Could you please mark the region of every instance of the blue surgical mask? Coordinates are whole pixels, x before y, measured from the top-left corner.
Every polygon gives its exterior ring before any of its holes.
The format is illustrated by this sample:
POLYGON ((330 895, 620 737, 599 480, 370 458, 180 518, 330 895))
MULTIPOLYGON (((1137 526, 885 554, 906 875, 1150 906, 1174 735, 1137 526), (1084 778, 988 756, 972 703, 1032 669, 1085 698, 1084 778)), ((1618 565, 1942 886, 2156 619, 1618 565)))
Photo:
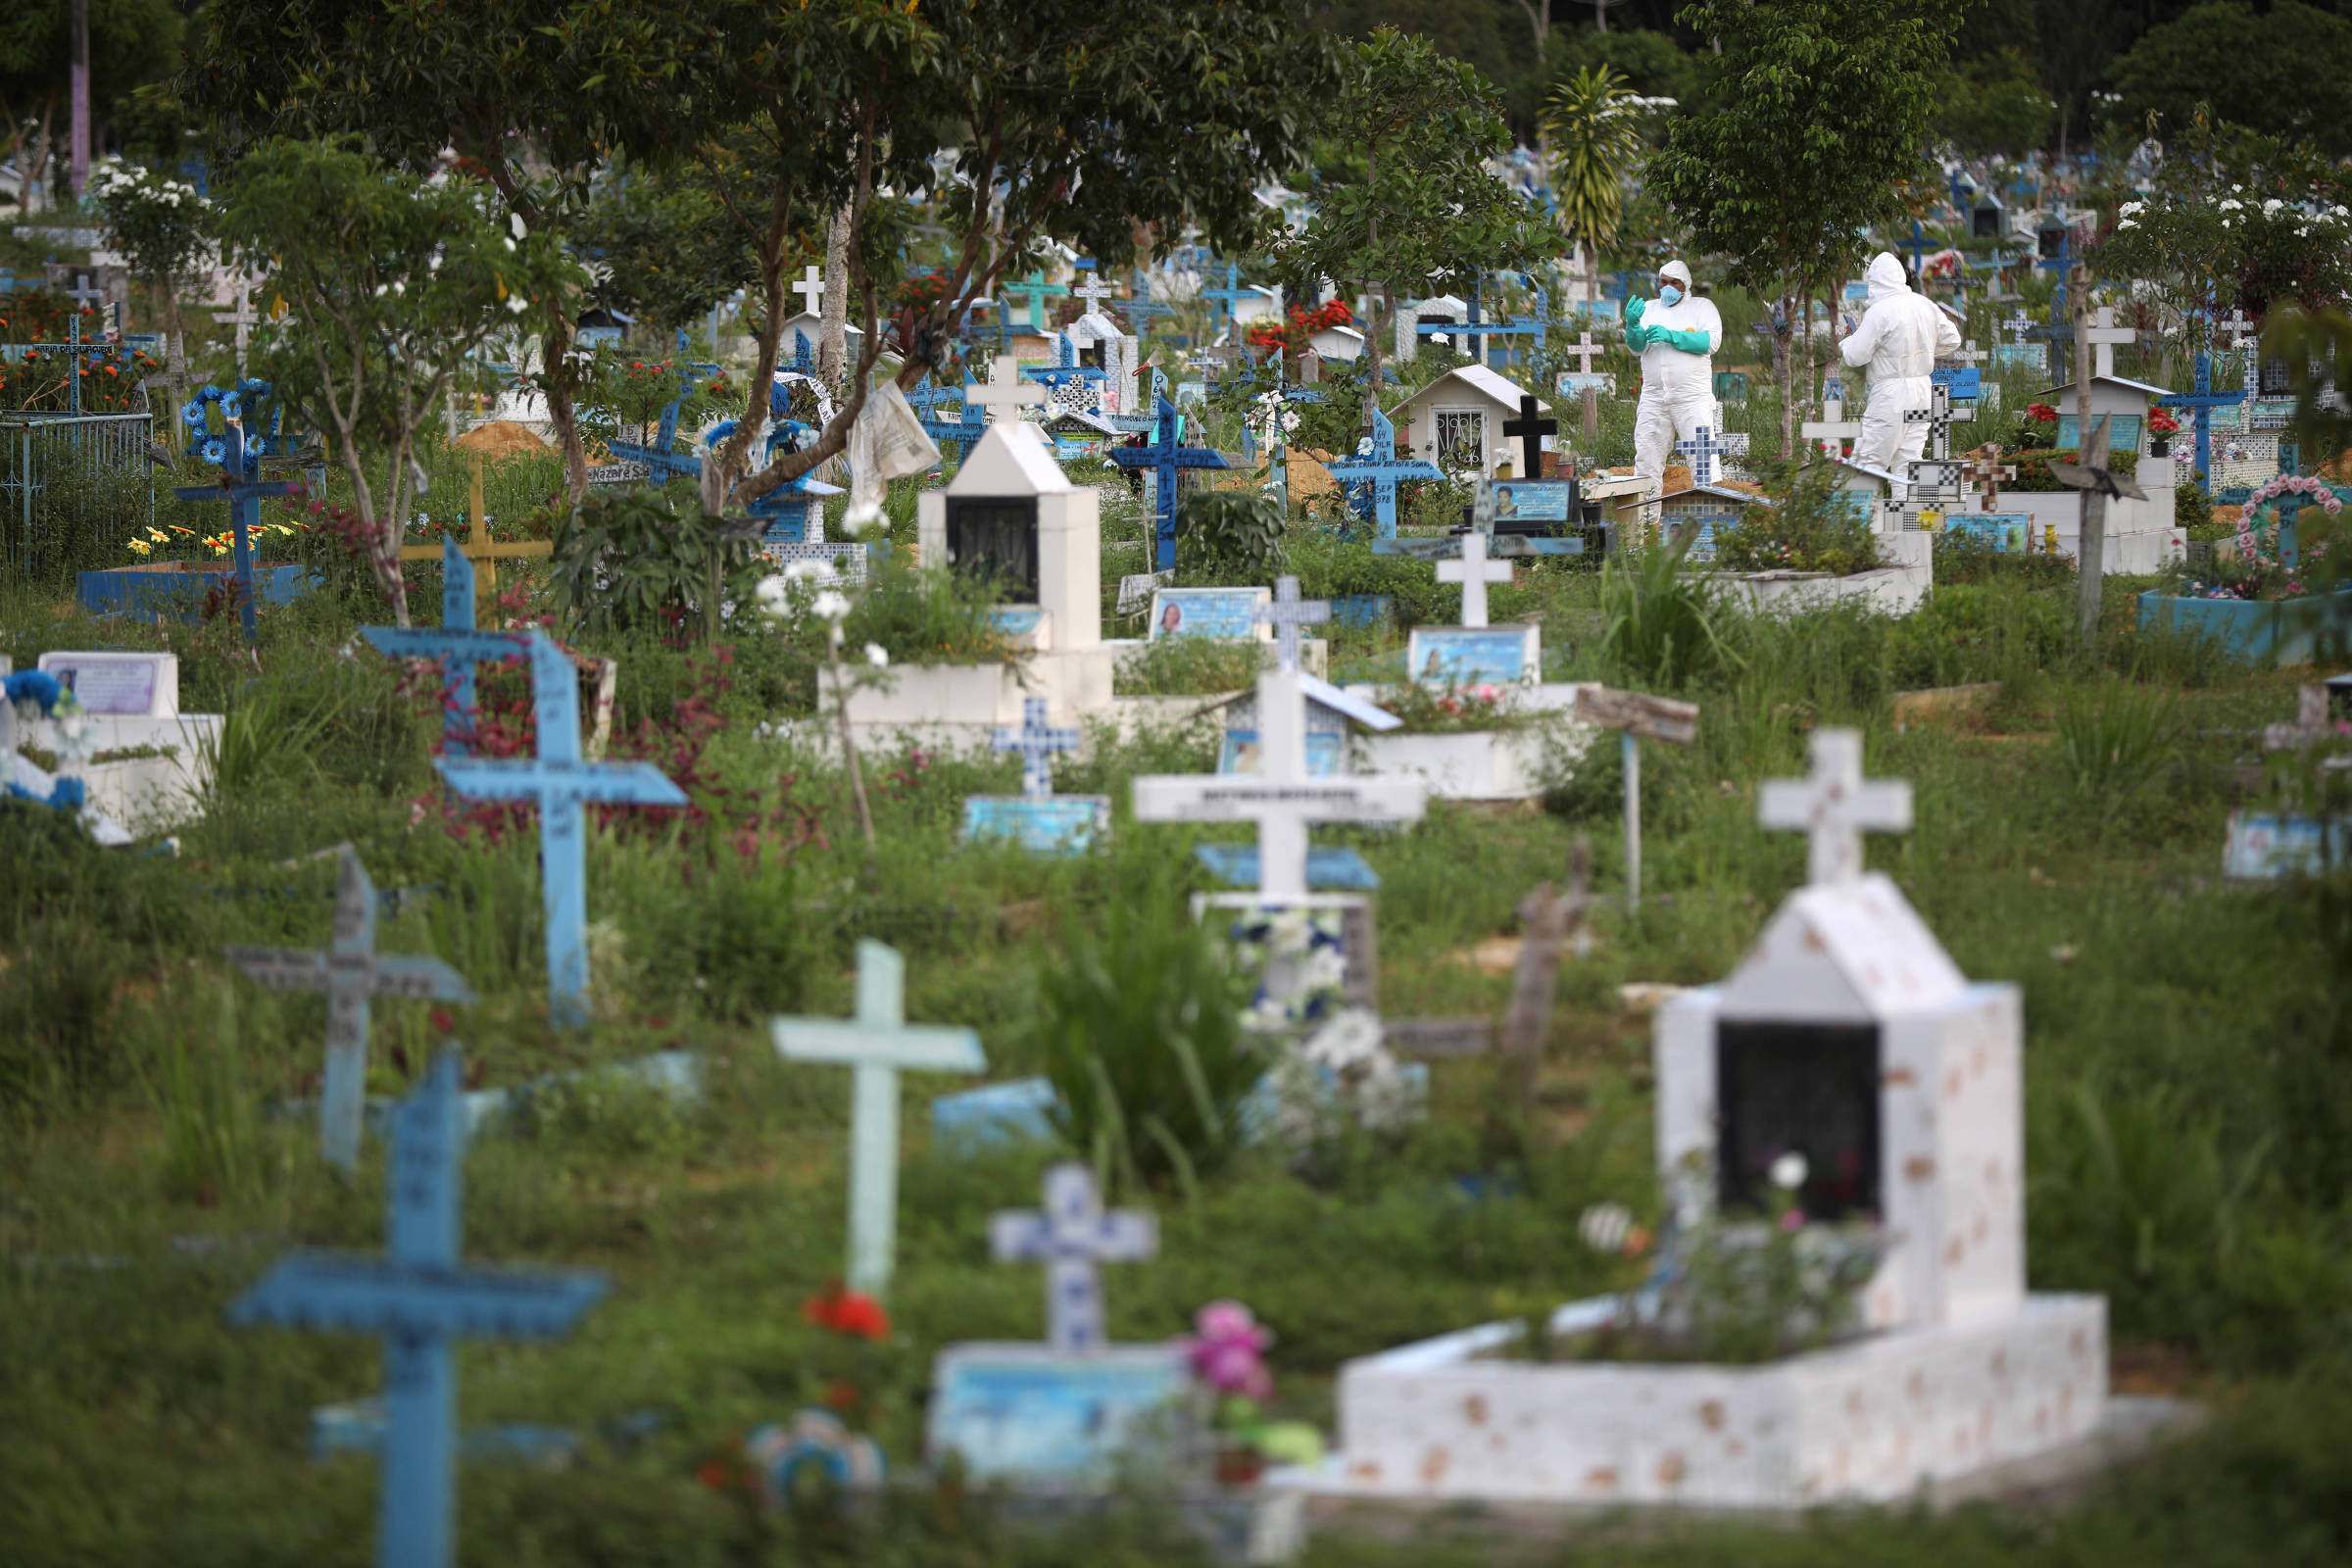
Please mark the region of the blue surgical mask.
POLYGON ((1659 291, 1658 298, 1661 305, 1670 308, 1678 304, 1684 296, 1681 288, 1672 284, 1664 284, 1659 291))

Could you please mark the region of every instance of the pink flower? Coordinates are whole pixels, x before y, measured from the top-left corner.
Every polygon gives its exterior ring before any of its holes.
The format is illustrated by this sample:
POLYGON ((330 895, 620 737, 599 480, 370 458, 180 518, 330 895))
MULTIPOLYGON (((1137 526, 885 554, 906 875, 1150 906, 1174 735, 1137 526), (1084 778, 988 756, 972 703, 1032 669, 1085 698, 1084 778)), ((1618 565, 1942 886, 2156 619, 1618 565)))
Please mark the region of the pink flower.
POLYGON ((1197 1337, 1178 1341, 1185 1348, 1195 1375, 1217 1392, 1261 1400, 1271 1396, 1271 1377, 1263 1365, 1262 1352, 1274 1341, 1271 1332, 1256 1324, 1249 1307, 1235 1300, 1214 1300, 1196 1313, 1197 1337))

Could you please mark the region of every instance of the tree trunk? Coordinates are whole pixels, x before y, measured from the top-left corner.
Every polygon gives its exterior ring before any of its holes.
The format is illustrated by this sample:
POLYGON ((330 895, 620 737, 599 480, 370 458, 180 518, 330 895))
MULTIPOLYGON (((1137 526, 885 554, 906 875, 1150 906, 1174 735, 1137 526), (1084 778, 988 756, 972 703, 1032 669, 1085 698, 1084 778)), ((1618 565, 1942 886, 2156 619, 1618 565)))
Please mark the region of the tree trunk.
MULTIPOLYGON (((2079 584, 2079 634, 2085 649, 2096 653, 2104 575, 2103 551, 2106 499, 2095 487, 2081 492, 2078 561, 2079 584)), ((2088 283, 2087 269, 2079 263, 2071 269, 2069 280, 2075 337, 2074 356, 2081 465, 2086 468, 2107 466, 2107 443, 2104 425, 2093 431, 2091 409, 2091 348, 2086 335, 2088 283)))
MULTIPOLYGON (((1365 322, 1368 368, 1360 418, 1362 425, 1369 431, 1379 405, 1382 382, 1382 356, 1379 318, 1384 307, 1388 319, 1393 323, 1396 312, 1394 285, 1387 279, 1376 281, 1366 276, 1365 289, 1369 319, 1365 322), (1374 298, 1376 289, 1381 298, 1374 298)), ((1378 152, 1376 143, 1366 148, 1366 192, 1375 191, 1378 152)), ((1376 253, 1378 244, 1377 206, 1367 214, 1367 256, 1376 253)))
POLYGON ((827 232, 825 267, 825 284, 817 361, 819 377, 829 386, 839 387, 843 373, 850 286, 848 255, 853 207, 846 205, 832 216, 827 232))
MULTIPOLYGON (((1776 369, 1781 393, 1781 436, 1780 455, 1785 461, 1791 456, 1794 436, 1793 400, 1791 389, 1792 369, 1792 346, 1785 333, 1775 333, 1776 369)), ((1794 330, 1797 300, 1791 295, 1783 294, 1784 320, 1794 330)))

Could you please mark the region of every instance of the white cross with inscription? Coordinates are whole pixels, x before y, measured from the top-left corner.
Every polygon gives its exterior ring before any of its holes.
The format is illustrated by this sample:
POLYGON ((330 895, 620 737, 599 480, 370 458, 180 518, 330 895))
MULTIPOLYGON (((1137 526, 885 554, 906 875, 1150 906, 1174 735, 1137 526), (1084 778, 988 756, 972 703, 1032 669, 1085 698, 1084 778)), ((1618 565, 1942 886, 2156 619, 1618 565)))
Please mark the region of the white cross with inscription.
POLYGON ((1424 815, 1427 784, 1418 776, 1391 777, 1359 775, 1309 776, 1305 754, 1306 701, 1300 675, 1296 670, 1267 670, 1258 676, 1256 709, 1261 758, 1257 774, 1137 776, 1133 781, 1134 814, 1139 821, 1255 821, 1258 833, 1258 891, 1261 898, 1298 898, 1307 893, 1306 864, 1311 821, 1412 821, 1424 815))
POLYGON ((1023 383, 1019 378, 1019 362, 1011 355, 1000 355, 994 360, 990 382, 965 390, 964 401, 984 407, 986 422, 994 424, 999 421, 998 409, 1009 409, 1012 422, 1020 421, 1019 409, 1024 406, 1044 406, 1048 401, 1047 387, 1038 383, 1023 383))
POLYGON ((1565 347, 1564 354, 1579 359, 1579 374, 1592 374, 1592 360, 1605 351, 1605 346, 1593 343, 1589 329, 1581 331, 1578 343, 1565 347))
POLYGON ((2079 329, 2082 340, 2093 346, 2094 359, 2093 375, 2112 378, 2114 347, 2120 344, 2131 344, 2136 340, 2136 332, 2131 328, 2120 328, 2113 325, 2113 307, 2101 306, 2092 316, 2092 324, 2079 329))
POLYGON ((1865 831, 1907 832, 1913 823, 1912 791, 1907 781, 1865 781, 1862 772, 1862 737, 1858 729, 1829 728, 1814 730, 1810 748, 1811 770, 1806 778, 1766 780, 1759 794, 1759 820, 1765 827, 1802 830, 1809 833, 1808 885, 1837 887, 1857 879, 1862 873, 1861 834, 1865 831))
POLYGON ((1274 600, 1255 611, 1254 620, 1275 626, 1280 669, 1295 671, 1299 668, 1300 629, 1303 625, 1327 623, 1332 616, 1329 601, 1301 599, 1298 578, 1287 574, 1278 578, 1274 600))
POLYGON ((1042 1211, 1002 1211, 991 1217, 991 1251, 998 1260, 1044 1263, 1049 1345, 1059 1354, 1086 1353, 1103 1348, 1107 1339, 1098 1267, 1101 1262, 1142 1260, 1156 1254, 1158 1240, 1156 1216, 1145 1210, 1103 1211, 1091 1170, 1081 1163, 1061 1163, 1048 1169, 1044 1181, 1042 1211))
POLYGON ((825 286, 820 269, 813 264, 806 269, 803 280, 791 284, 791 290, 804 298, 803 314, 818 315, 825 286))
POLYGON ((1434 575, 1440 583, 1459 583, 1462 587, 1461 626, 1472 628, 1489 627, 1488 585, 1509 585, 1514 579, 1510 562, 1488 559, 1488 533, 1476 527, 1461 536, 1461 556, 1437 562, 1434 575))
POLYGON ((900 1071, 979 1073, 987 1069, 981 1043, 972 1029, 904 1023, 904 957, 882 943, 863 938, 858 945, 858 1011, 855 1020, 779 1015, 771 1020, 771 1038, 778 1053, 791 1060, 851 1066, 854 1072, 847 1280, 851 1289, 878 1296, 887 1290, 894 1267, 900 1115, 900 1071))
POLYGON ((229 312, 213 312, 213 318, 217 324, 233 325, 238 377, 245 378, 250 330, 261 319, 253 307, 249 285, 240 284, 235 293, 233 307, 229 312))

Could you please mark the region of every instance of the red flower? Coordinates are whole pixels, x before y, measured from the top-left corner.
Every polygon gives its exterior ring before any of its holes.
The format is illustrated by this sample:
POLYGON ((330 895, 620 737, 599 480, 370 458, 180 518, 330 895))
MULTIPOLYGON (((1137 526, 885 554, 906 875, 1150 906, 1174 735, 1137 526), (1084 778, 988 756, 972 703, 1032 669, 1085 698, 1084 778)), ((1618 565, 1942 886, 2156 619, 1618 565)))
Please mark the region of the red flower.
POLYGON ((2037 423, 2055 423, 2059 416, 2057 411, 2048 405, 2039 403, 2029 404, 2027 412, 2029 418, 2037 423))
POLYGON ((829 1385, 824 1396, 824 1403, 838 1413, 847 1414, 860 1402, 862 1395, 856 1385, 845 1380, 837 1380, 829 1385))
POLYGON ((455 1022, 454 1017, 447 1009, 436 1007, 430 1010, 429 1018, 433 1028, 438 1032, 446 1035, 454 1032, 455 1022))
POLYGON ((721 1493, 727 1489, 730 1479, 730 1469, 722 1459, 711 1459, 703 1465, 698 1474, 698 1482, 708 1490, 721 1493))
POLYGON ((2180 427, 2178 419, 2162 409, 2151 410, 2148 418, 2148 429, 2151 434, 2168 436, 2177 433, 2180 427))
POLYGON ((848 1337, 862 1338, 879 1342, 888 1338, 891 1326, 885 1309, 871 1297, 846 1290, 839 1280, 829 1282, 825 1291, 808 1299, 803 1306, 804 1316, 812 1323, 848 1337))

